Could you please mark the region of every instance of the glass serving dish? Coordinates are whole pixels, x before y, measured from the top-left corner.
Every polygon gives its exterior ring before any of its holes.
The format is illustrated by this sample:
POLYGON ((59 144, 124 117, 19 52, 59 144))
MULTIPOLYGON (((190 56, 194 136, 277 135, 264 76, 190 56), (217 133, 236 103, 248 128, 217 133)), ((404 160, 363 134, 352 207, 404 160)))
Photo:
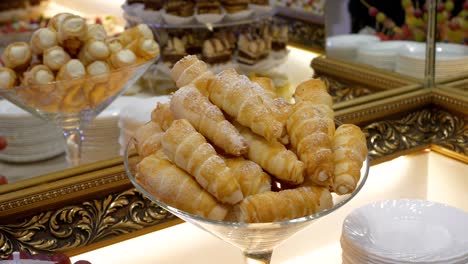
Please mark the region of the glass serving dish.
POLYGON ((128 177, 137 190, 164 209, 185 221, 190 223, 215 236, 222 240, 235 246, 241 250, 244 257, 245 263, 270 263, 273 251, 278 245, 297 232, 303 229, 314 222, 318 219, 335 211, 346 204, 356 196, 362 188, 367 179, 369 170, 369 157, 367 157, 361 169, 361 178, 355 190, 351 194, 339 196, 332 192, 334 206, 330 209, 326 210, 307 216, 290 220, 284 221, 265 223, 250 223, 232 222, 211 220, 185 212, 159 201, 156 197, 152 196, 144 187, 139 184, 134 175, 134 167, 138 161, 138 157, 133 158, 132 155, 136 141, 132 138, 128 144, 124 156, 124 165, 128 177))
POLYGON ((42 85, 19 86, 7 89, 0 87, 0 96, 8 100, 23 109, 38 117, 43 119, 47 122, 51 122, 61 129, 66 143, 66 156, 68 164, 71 167, 80 165, 81 159, 81 149, 82 143, 85 139, 83 135, 83 127, 90 123, 94 118, 108 106, 126 89, 135 83, 141 76, 159 57, 156 57, 151 60, 118 69, 106 74, 92 76, 88 76, 69 80, 57 81, 42 85))

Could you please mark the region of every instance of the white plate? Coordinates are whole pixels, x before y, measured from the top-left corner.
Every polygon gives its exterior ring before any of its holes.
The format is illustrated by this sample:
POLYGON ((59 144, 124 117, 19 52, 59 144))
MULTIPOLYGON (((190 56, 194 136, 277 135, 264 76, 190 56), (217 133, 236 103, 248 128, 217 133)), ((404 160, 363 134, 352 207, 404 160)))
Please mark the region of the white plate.
POLYGON ((269 1, 274 3, 269 3, 269 5, 263 5, 249 4, 249 8, 254 11, 256 15, 262 15, 269 14, 273 12, 273 5, 275 4, 274 1, 269 1))
MULTIPOLYGON (((447 60, 448 61, 452 60, 462 62, 468 62, 468 47, 464 45, 456 44, 436 43, 436 61, 443 61, 447 60)), ((412 45, 404 49, 400 52, 400 56, 411 59, 421 60, 425 60, 426 56, 426 45, 412 45)))
POLYGON ((359 47, 362 45, 370 43, 380 42, 380 39, 376 36, 372 35, 356 34, 346 34, 344 35, 340 35, 329 37, 326 38, 326 48, 352 48, 354 49, 359 47))
POLYGON ((225 16, 224 9, 221 14, 196 14, 195 17, 196 21, 202 24, 213 24, 221 22, 224 18, 225 16))
POLYGON ((251 17, 253 13, 253 10, 249 9, 238 12, 232 13, 230 13, 226 12, 225 19, 229 21, 234 21, 243 20, 251 17))
POLYGON ((429 263, 453 259, 460 256, 468 255, 468 214, 458 209, 442 204, 424 200, 400 199, 402 200, 387 200, 372 203, 357 209, 347 216, 343 224, 343 236, 354 245, 358 245, 361 249, 370 255, 394 261, 423 261, 429 263))
POLYGON ((183 17, 174 15, 168 14, 163 10, 162 12, 161 10, 161 15, 165 23, 172 25, 183 25, 188 24, 194 21, 194 16, 183 17))

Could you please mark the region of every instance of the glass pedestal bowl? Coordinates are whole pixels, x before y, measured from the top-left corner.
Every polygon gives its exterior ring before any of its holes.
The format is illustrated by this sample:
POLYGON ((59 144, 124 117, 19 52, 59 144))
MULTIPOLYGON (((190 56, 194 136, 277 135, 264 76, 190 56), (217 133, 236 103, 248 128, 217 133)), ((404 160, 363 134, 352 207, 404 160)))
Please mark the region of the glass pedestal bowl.
POLYGON ((20 86, 8 89, 0 88, 0 96, 8 100, 21 108, 46 121, 53 123, 62 130, 66 144, 66 156, 68 164, 71 167, 80 165, 81 159, 81 148, 84 138, 82 128, 88 124, 101 112, 109 105, 126 89, 135 83, 141 76, 159 57, 156 57, 151 60, 118 69, 107 74, 78 78, 70 80, 58 81, 42 85, 20 86))
POLYGON ((361 178, 355 190, 351 194, 339 196, 333 193, 334 206, 330 209, 303 217, 285 221, 265 223, 247 223, 220 221, 211 220, 179 210, 160 201, 149 193, 143 186, 139 184, 134 175, 134 168, 139 160, 139 156, 133 157, 131 154, 136 141, 132 138, 129 142, 124 155, 124 164, 126 171, 128 177, 138 191, 161 207, 179 218, 200 228, 228 243, 232 244, 241 250, 244 257, 245 263, 261 263, 265 264, 270 263, 273 251, 278 245, 297 232, 303 229, 318 219, 335 211, 350 201, 362 188, 367 179, 369 170, 369 158, 367 157, 361 169, 361 178))

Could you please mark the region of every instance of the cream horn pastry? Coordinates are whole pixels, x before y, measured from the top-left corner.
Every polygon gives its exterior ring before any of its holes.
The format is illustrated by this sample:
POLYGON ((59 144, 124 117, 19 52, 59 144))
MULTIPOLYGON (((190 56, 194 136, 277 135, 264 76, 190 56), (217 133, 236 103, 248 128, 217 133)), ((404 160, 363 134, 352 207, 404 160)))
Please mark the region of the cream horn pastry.
POLYGON ((140 24, 136 26, 128 29, 123 32, 122 33, 119 37, 119 39, 123 46, 125 46, 129 44, 133 41, 141 38, 150 39, 154 39, 154 37, 153 33, 149 27, 145 24, 140 24))
POLYGON ((7 89, 15 87, 17 83, 18 82, 16 73, 12 69, 5 67, 0 67, 0 89, 7 89))
POLYGON ((294 93, 294 97, 296 102, 305 101, 309 101, 316 104, 324 104, 332 108, 333 106, 333 100, 332 96, 328 93, 327 88, 325 84, 322 80, 318 79, 312 79, 298 85, 294 93))
POLYGON ((165 132, 162 137, 162 145, 164 151, 171 161, 192 175, 201 186, 220 201, 224 203, 235 204, 243 199, 242 191, 239 184, 222 157, 218 156, 213 146, 208 143, 202 134, 198 133, 186 119, 173 120, 171 125, 165 132))
POLYGON ((276 89, 274 85, 273 81, 271 78, 265 77, 254 76, 250 78, 252 82, 259 84, 271 98, 275 98, 278 97, 278 94, 276 93, 276 89))
POLYGON ((308 101, 302 101, 293 105, 293 110, 289 117, 287 124, 287 129, 293 151, 298 155, 299 159, 305 163, 306 173, 306 181, 309 181, 320 186, 329 187, 331 183, 333 175, 333 155, 331 147, 335 126, 334 121, 332 117, 333 113, 331 109, 325 105, 318 105, 308 101))
POLYGON ((245 197, 259 193, 265 192, 271 190, 271 179, 269 175, 263 171, 259 165, 252 161, 240 157, 238 158, 229 158, 225 160, 226 164, 231 170, 234 176, 235 176, 241 187, 244 198, 245 197))
POLYGON ((248 159, 253 161, 258 164, 271 175, 279 179, 295 185, 300 184, 304 181, 304 166, 303 162, 299 160, 295 153, 287 149, 284 145, 277 141, 269 141, 262 137, 254 133, 249 129, 238 124, 236 126, 240 133, 246 140, 249 146, 249 150, 246 155, 248 159))
POLYGON ((62 47, 58 46, 55 46, 45 50, 43 56, 43 64, 49 67, 52 71, 57 71, 72 58, 70 56, 62 47))
POLYGON ((107 38, 107 33, 105 29, 102 25, 98 24, 88 24, 87 27, 87 31, 85 39, 85 41, 87 41, 91 39, 93 39, 101 41, 105 41, 107 38))
POLYGON ((75 56, 79 53, 80 49, 84 42, 86 38, 87 30, 87 25, 85 20, 81 17, 73 15, 74 16, 69 16, 64 19, 58 26, 58 30, 57 35, 58 42, 71 56, 75 56))
POLYGON ((277 120, 277 115, 271 111, 271 106, 266 103, 262 96, 257 93, 253 88, 253 83, 245 76, 241 76, 234 69, 225 70, 218 74, 208 87, 209 97, 211 101, 242 125, 250 128, 255 133, 264 137, 270 141, 274 141, 282 137, 285 133, 284 124, 277 120))
POLYGON ((65 18, 69 17, 74 15, 70 13, 60 13, 55 15, 49 20, 47 27, 49 28, 49 29, 54 31, 57 32, 59 31, 59 26, 65 18))
POLYGON ((152 111, 151 116, 151 120, 156 123, 160 125, 163 130, 165 131, 170 127, 172 123, 175 118, 170 108, 170 104, 168 103, 164 103, 158 102, 155 109, 152 111))
POLYGON ((189 84, 194 84, 195 86, 203 95, 208 96, 208 87, 210 83, 214 78, 214 74, 209 70, 207 65, 203 61, 198 59, 195 55, 187 55, 176 63, 174 65, 172 69, 170 74, 177 87, 179 88, 189 84))
POLYGON ((108 47, 106 42, 99 40, 93 39, 89 39, 83 46, 80 51, 78 55, 78 59, 85 65, 87 65, 97 60, 105 60, 109 57, 111 53, 109 47, 108 47))
POLYGON ((136 147, 139 156, 143 158, 155 153, 162 148, 161 139, 163 132, 162 128, 157 123, 153 122, 148 122, 138 128, 135 132, 135 138, 137 142, 136 147))
POLYGON ((77 59, 71 59, 60 68, 57 74, 57 80, 69 80, 82 77, 86 75, 86 70, 83 64, 77 59))
POLYGON ((91 63, 86 66, 86 73, 91 76, 101 75, 109 73, 111 71, 110 67, 107 62, 98 60, 91 63))
POLYGON ((49 83, 55 81, 55 76, 53 72, 45 65, 37 65, 33 67, 28 71, 24 73, 23 83, 26 85, 41 85, 49 83))
POLYGON ((13 70, 18 71, 23 71, 27 69, 31 61, 32 57, 32 52, 30 47, 28 43, 22 42, 13 42, 6 47, 2 55, 2 61, 5 66, 13 70))
POLYGON ((30 40, 30 45, 33 53, 37 55, 42 55, 45 50, 52 47, 57 46, 58 43, 57 38, 57 33, 54 31, 48 28, 40 28, 33 32, 33 33, 30 40))
POLYGON ((111 52, 111 53, 115 53, 123 49, 123 45, 121 43, 118 39, 112 39, 107 41, 108 46, 111 52))
POLYGON ((353 192, 360 178, 360 171, 368 152, 367 148, 366 137, 358 126, 350 124, 343 124, 338 127, 333 138, 333 143, 332 147, 333 151, 334 171, 333 189, 336 193, 341 195, 353 192))
POLYGON ((242 202, 234 206, 228 217, 228 220, 234 220, 240 222, 254 223, 273 222, 289 220, 311 215, 329 208, 333 207, 333 201, 331 195, 327 188, 313 187, 299 187, 294 189, 283 190, 278 192, 265 192, 246 197, 242 202))
POLYGON ((128 66, 133 64, 136 63, 137 59, 135 54, 129 49, 123 49, 111 54, 111 55, 109 59, 109 64, 114 68, 120 68, 128 66))
POLYGON ((173 114, 176 119, 186 119, 192 124, 194 128, 202 134, 215 145, 227 153, 235 156, 239 156, 248 152, 248 145, 246 141, 239 133, 235 127, 227 120, 225 118, 221 110, 215 105, 210 102, 208 98, 202 95, 199 90, 192 85, 188 85, 179 89, 174 93, 170 102, 170 108, 173 114))
POLYGON ((183 211, 203 217, 215 220, 223 220, 227 213, 227 208, 221 204, 212 196, 202 188, 192 177, 168 160, 163 153, 160 151, 145 158, 137 164, 135 180, 147 191, 159 200, 167 204, 183 211))
POLYGON ((132 50, 138 57, 143 59, 145 60, 149 60, 155 57, 160 54, 160 48, 158 43, 153 39, 144 38, 140 38, 132 42, 128 45, 125 47, 132 50))

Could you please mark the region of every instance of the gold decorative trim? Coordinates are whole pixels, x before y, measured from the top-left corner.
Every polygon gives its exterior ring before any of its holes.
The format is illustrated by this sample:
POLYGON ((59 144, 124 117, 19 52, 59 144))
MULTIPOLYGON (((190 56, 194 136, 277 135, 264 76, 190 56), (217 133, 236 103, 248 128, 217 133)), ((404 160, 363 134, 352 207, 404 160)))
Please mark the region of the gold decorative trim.
POLYGON ((366 85, 370 88, 378 90, 387 90, 401 87, 413 84, 418 84, 417 80, 401 75, 387 71, 380 70, 369 66, 350 62, 332 58, 328 58, 325 56, 321 56, 313 59, 310 66, 314 69, 314 73, 320 76, 331 76, 343 81, 348 81, 357 83, 361 85, 366 85))
POLYGON ((70 185, 63 188, 63 187, 52 189, 45 192, 22 198, 16 199, 6 202, 0 204, 0 211, 12 210, 19 207, 26 206, 39 202, 48 200, 52 200, 65 195, 72 194, 77 192, 84 191, 89 189, 127 179, 127 177, 124 172, 119 172, 119 173, 111 175, 106 176, 101 178, 94 179, 84 182, 70 185))
POLYGON ((51 210, 42 212, 27 218, 19 219, 12 223, 0 225, 0 257, 4 258, 17 250, 25 250, 31 253, 37 253, 66 252, 114 239, 118 236, 127 234, 147 228, 172 222, 179 223, 177 218, 163 209, 142 196, 135 188, 118 193, 108 195, 100 199, 96 199, 78 204, 66 206, 57 210, 51 210))
POLYGON ((366 87, 360 86, 354 86, 346 84, 340 81, 335 78, 327 76, 316 76, 323 80, 326 84, 328 88, 328 91, 333 98, 334 103, 344 102, 351 100, 356 99, 363 96, 372 94, 374 92, 366 87))
POLYGON ((427 145, 434 144, 463 155, 468 156, 468 122, 467 118, 454 115, 448 111, 435 108, 427 108, 409 114, 399 119, 374 122, 363 127, 363 130, 366 135, 371 159, 376 159, 391 155, 400 152, 416 148, 422 145, 427 145))

